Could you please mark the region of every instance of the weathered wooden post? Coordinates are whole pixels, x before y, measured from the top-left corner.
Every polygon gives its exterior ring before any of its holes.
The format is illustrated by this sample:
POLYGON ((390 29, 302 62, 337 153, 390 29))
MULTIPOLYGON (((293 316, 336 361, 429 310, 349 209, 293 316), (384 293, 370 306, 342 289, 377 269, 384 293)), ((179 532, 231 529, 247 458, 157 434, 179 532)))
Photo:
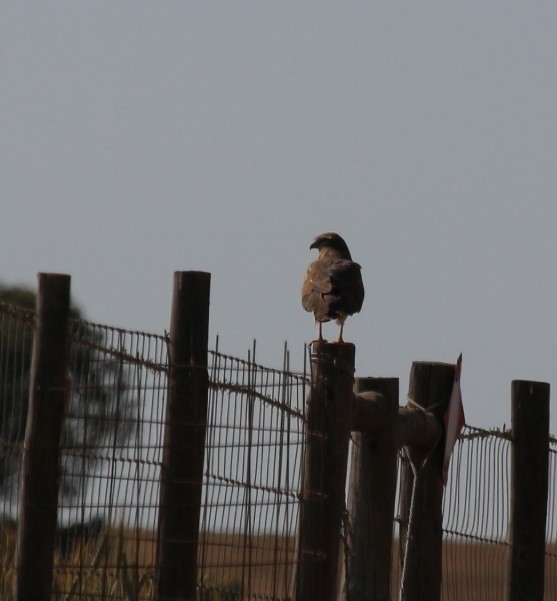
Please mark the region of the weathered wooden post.
POLYGON ((161 479, 159 514, 159 539, 157 555, 157 578, 155 596, 156 601, 192 601, 196 600, 198 543, 208 399, 208 370, 207 366, 210 283, 210 274, 203 272, 175 272, 174 277, 174 287, 169 340, 169 365, 168 388, 161 479))
POLYGON ((19 503, 19 518, 17 538, 15 600, 20 601, 50 601, 52 585, 54 546, 56 530, 59 475, 59 452, 63 418, 69 391, 68 364, 68 322, 70 302, 70 275, 39 273, 31 370, 30 396, 24 444, 19 503))
MULTIPOLYGON (((443 489, 442 476, 443 442, 442 429, 436 441, 426 449, 414 446, 406 448, 409 460, 417 473, 416 479, 410 466, 406 465, 401 483, 401 552, 404 559, 402 568, 401 601, 438 601, 441 597, 442 557, 442 509, 443 489)), ((446 411, 450 398, 455 376, 455 365, 442 363, 414 362, 411 369, 408 398, 412 407, 431 413, 440 421, 446 411)))
POLYGON ((544 597, 544 570, 548 483, 549 449, 549 406, 550 388, 549 383, 514 380, 512 384, 512 417, 511 486, 508 569, 507 574, 507 601, 541 601, 544 597))
POLYGON ((341 528, 345 505, 345 487, 353 402, 355 346, 351 344, 338 344, 321 343, 313 345, 311 359, 311 384, 307 407, 306 441, 303 470, 302 499, 300 510, 298 540, 298 557, 295 590, 295 601, 335 601, 339 584, 339 556, 341 528))
POLYGON ((353 421, 352 452, 348 498, 348 511, 350 518, 350 555, 345 562, 347 569, 345 576, 348 598, 352 601, 390 601, 393 525, 397 472, 397 430, 399 383, 398 378, 356 378, 356 404, 353 421))

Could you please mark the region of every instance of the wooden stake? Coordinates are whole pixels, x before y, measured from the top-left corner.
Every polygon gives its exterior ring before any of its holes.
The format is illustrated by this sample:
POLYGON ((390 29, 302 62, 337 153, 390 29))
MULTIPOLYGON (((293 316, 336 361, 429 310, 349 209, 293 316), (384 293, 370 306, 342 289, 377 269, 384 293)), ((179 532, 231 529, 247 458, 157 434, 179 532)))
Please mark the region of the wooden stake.
POLYGON ((549 407, 550 387, 548 383, 514 380, 512 384, 512 414, 511 491, 508 568, 507 577, 507 601, 541 601, 544 597, 544 571, 548 484, 549 446, 549 407))
MULTIPOLYGON (((401 480, 401 521, 400 530, 403 578, 401 585, 401 601, 438 601, 441 597, 442 557, 442 509, 443 487, 442 481, 443 437, 441 434, 434 446, 427 450, 406 447, 409 460, 405 464, 401 480), (417 471, 419 477, 414 477, 413 469, 417 471)), ((414 406, 426 409, 441 420, 448 405, 454 381, 455 366, 451 364, 422 362, 414 362, 411 369, 408 396, 414 406)))
POLYGON ((210 278, 210 274, 202 272, 175 272, 174 277, 174 288, 170 330, 168 396, 167 402, 161 479, 159 521, 159 539, 157 557, 157 576, 155 599, 159 601, 195 601, 197 585, 197 560, 206 428, 208 396, 208 372, 207 368, 210 278))
MULTIPOLYGON (((357 378, 356 383, 356 404, 360 409, 356 412, 361 416, 371 412, 373 404, 377 428, 372 431, 353 432, 352 437, 353 441, 348 502, 348 512, 351 518, 350 531, 350 555, 347 562, 346 584, 348 591, 347 597, 352 601, 390 601, 392 540, 398 453, 396 429, 398 413, 399 382, 397 378, 357 378)), ((372 430, 372 424, 368 423, 368 428, 372 430)))
POLYGON ((295 601, 335 601, 339 584, 339 573, 338 569, 341 530, 345 506, 345 491, 348 451, 352 415, 355 347, 351 344, 341 344, 315 343, 312 348, 311 365, 311 387, 307 407, 306 444, 304 457, 302 499, 299 521, 298 546, 298 565, 295 592, 295 601))
POLYGON ((64 414, 69 392, 67 338, 71 279, 69 275, 39 273, 36 303, 35 328, 32 358, 30 394, 22 465, 16 559, 17 572, 14 598, 18 601, 50 601, 52 585, 54 546, 57 518, 60 441, 64 414))

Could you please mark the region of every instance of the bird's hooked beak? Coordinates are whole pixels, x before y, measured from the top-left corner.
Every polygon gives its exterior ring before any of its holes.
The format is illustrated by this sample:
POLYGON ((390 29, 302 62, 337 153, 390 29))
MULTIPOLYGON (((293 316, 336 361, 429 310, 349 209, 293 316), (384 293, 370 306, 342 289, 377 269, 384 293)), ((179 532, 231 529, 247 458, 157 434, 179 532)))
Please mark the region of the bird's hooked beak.
POLYGON ((318 238, 314 240, 310 246, 310 250, 313 249, 319 249, 320 247, 320 239, 318 238))

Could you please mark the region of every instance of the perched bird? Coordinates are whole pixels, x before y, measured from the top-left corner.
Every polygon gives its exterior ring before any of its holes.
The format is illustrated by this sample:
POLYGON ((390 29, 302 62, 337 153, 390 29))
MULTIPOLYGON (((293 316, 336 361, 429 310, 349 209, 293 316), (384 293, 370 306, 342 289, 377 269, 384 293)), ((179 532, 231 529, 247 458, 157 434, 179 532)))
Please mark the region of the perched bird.
POLYGON ((344 322, 348 316, 360 311, 364 298, 364 289, 361 274, 361 266, 353 261, 347 245, 341 236, 332 232, 319 234, 309 248, 319 250, 318 258, 310 264, 305 275, 302 287, 302 304, 305 310, 314 313, 315 320, 319 325, 319 337, 315 342, 323 342, 322 323, 335 319, 340 326, 340 333, 337 342, 342 343, 344 322))

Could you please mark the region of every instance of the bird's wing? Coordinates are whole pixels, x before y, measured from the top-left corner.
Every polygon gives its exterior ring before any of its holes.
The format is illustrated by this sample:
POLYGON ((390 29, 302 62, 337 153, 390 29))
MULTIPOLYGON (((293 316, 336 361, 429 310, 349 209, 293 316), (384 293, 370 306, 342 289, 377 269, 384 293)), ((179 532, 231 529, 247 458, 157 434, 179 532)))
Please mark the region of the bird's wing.
POLYGON ((364 293, 359 264, 344 259, 324 260, 319 259, 310 264, 305 276, 302 288, 302 305, 308 311, 314 311, 317 318, 336 317, 338 311, 349 314, 360 311, 363 301, 364 293))
POLYGON ((316 260, 310 264, 304 278, 304 281, 302 289, 302 296, 313 293, 322 294, 328 293, 332 290, 332 286, 330 270, 330 262, 320 260, 316 260))
POLYGON ((360 311, 364 298, 364 289, 361 274, 361 266, 357 263, 347 260, 334 261, 330 268, 330 274, 331 290, 330 295, 335 298, 331 302, 332 308, 343 313, 352 314, 360 311))
POLYGON ((326 311, 326 306, 324 300, 324 295, 330 293, 332 289, 332 285, 330 280, 329 263, 318 259, 310 264, 305 275, 302 287, 302 305, 306 311, 313 311, 317 317, 318 313, 325 317, 326 311))

